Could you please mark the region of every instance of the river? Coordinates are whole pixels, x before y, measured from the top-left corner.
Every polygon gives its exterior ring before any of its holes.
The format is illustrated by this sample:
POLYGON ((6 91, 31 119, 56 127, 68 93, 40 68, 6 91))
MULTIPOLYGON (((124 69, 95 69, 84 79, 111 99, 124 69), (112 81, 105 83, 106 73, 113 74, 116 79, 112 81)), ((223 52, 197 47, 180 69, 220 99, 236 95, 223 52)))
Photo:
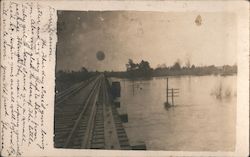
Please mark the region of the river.
MULTIPOLYGON (((121 95, 120 99, 121 103, 121 110, 128 113, 128 123, 124 123, 126 131, 131 142, 144 141, 148 150, 191 151, 231 151, 235 149, 236 127, 237 81, 237 76, 212 76, 187 76, 169 77, 169 88, 179 88, 179 96, 174 98, 174 107, 167 108, 164 104, 166 101, 166 77, 159 77, 146 80, 139 80, 133 81, 126 79, 122 79, 112 78, 113 81, 120 81, 121 85, 121 95)), ((170 97, 169 99, 170 103, 172 103, 170 97)))

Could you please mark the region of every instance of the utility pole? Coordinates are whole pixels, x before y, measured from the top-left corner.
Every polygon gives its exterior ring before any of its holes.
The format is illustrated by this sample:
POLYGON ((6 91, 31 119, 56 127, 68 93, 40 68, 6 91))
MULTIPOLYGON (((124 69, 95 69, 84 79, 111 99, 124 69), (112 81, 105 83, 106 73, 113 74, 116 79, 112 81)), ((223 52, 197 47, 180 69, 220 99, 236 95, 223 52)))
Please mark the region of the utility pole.
POLYGON ((166 81, 167 86, 166 93, 167 105, 169 104, 168 101, 168 77, 166 81))
POLYGON ((174 89, 172 87, 172 104, 174 107, 174 89))

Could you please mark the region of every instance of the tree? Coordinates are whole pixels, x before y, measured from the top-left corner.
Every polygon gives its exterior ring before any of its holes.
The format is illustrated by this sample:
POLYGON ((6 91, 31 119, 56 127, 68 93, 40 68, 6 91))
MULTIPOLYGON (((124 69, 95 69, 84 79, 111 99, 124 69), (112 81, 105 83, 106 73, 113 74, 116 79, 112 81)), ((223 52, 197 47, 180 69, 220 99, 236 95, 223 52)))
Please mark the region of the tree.
POLYGON ((190 69, 189 68, 191 67, 190 54, 186 54, 186 59, 185 64, 186 68, 190 69))
POLYGON ((138 64, 135 64, 132 59, 129 59, 128 62, 128 64, 126 64, 127 71, 132 71, 137 69, 138 68, 138 64))
POLYGON ((142 60, 139 64, 139 71, 140 75, 145 76, 150 76, 152 71, 152 67, 151 69, 149 62, 147 61, 142 60))
POLYGON ((127 72, 130 77, 146 77, 151 76, 152 71, 152 67, 151 69, 149 62, 147 61, 142 60, 138 65, 138 63, 134 63, 132 59, 129 59, 127 65, 126 63, 127 72))
POLYGON ((191 65, 189 58, 187 59, 185 64, 188 69, 192 66, 191 65))
POLYGON ((146 71, 151 69, 149 63, 149 62, 142 60, 139 65, 139 69, 141 70, 145 70, 146 71))
POLYGON ((172 67, 173 70, 181 70, 181 67, 179 61, 176 61, 172 67))
POLYGON ((167 68, 166 64, 164 63, 165 64, 161 64, 157 65, 157 69, 160 69, 167 68))

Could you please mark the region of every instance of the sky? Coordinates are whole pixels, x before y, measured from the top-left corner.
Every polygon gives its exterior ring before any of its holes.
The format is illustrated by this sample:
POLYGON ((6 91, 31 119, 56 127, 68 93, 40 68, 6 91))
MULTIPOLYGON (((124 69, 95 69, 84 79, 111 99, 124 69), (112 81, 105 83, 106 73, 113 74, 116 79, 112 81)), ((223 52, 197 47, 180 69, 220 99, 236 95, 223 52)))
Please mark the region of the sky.
POLYGON ((131 59, 137 63, 143 60, 149 61, 151 67, 155 68, 161 64, 165 64, 171 67, 178 59, 183 67, 188 60, 196 66, 213 65, 219 66, 224 65, 234 65, 237 61, 237 33, 236 16, 228 12, 218 12, 214 13, 204 12, 157 12, 135 11, 58 11, 58 20, 57 31, 58 37, 56 57, 57 61, 56 70, 79 70, 85 66, 88 70, 109 71, 122 71, 126 70, 125 64, 131 59), (104 52, 105 56, 104 60, 98 60, 96 54, 100 51, 104 52), (201 23, 199 26, 196 22, 199 15, 201 23))

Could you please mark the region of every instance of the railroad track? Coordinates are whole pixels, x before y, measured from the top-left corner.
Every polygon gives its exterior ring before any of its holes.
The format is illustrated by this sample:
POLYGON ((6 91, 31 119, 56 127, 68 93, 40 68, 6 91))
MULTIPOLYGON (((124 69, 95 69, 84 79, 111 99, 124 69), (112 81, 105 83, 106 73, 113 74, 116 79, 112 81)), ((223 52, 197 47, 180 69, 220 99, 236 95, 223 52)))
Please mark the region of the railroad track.
MULTIPOLYGON (((87 122, 90 112, 91 104, 93 104, 95 100, 93 99, 97 96, 98 90, 100 83, 100 76, 88 83, 89 90, 89 93, 88 93, 84 102, 80 103, 76 103, 71 100, 74 100, 72 93, 71 96, 67 96, 67 99, 64 99, 63 103, 60 104, 60 108, 56 108, 55 111, 55 135, 54 139, 55 143, 55 147, 72 148, 78 148, 79 144, 77 139, 81 139, 81 135, 85 133, 81 132, 83 133, 79 133, 76 131, 81 130, 85 131, 87 127, 86 126, 87 122)), ((86 94, 88 91, 85 91, 86 94)))
POLYGON ((79 149, 83 148, 88 149, 131 149, 126 133, 121 123, 122 123, 118 114, 111 100, 107 81, 103 74, 94 79, 90 80, 86 86, 82 84, 77 87, 72 87, 72 92, 68 92, 70 96, 66 95, 63 101, 59 101, 60 104, 56 111, 55 116, 55 135, 54 139, 55 143, 55 147, 60 148, 70 148, 79 149), (79 104, 77 98, 85 101, 79 104))
POLYGON ((69 97, 73 95, 83 88, 87 86, 86 85, 90 84, 88 83, 94 80, 95 78, 96 77, 92 77, 88 79, 88 80, 80 82, 80 83, 75 84, 67 89, 57 94, 56 93, 55 102, 55 103, 57 107, 59 103, 60 104, 64 101, 69 97))

